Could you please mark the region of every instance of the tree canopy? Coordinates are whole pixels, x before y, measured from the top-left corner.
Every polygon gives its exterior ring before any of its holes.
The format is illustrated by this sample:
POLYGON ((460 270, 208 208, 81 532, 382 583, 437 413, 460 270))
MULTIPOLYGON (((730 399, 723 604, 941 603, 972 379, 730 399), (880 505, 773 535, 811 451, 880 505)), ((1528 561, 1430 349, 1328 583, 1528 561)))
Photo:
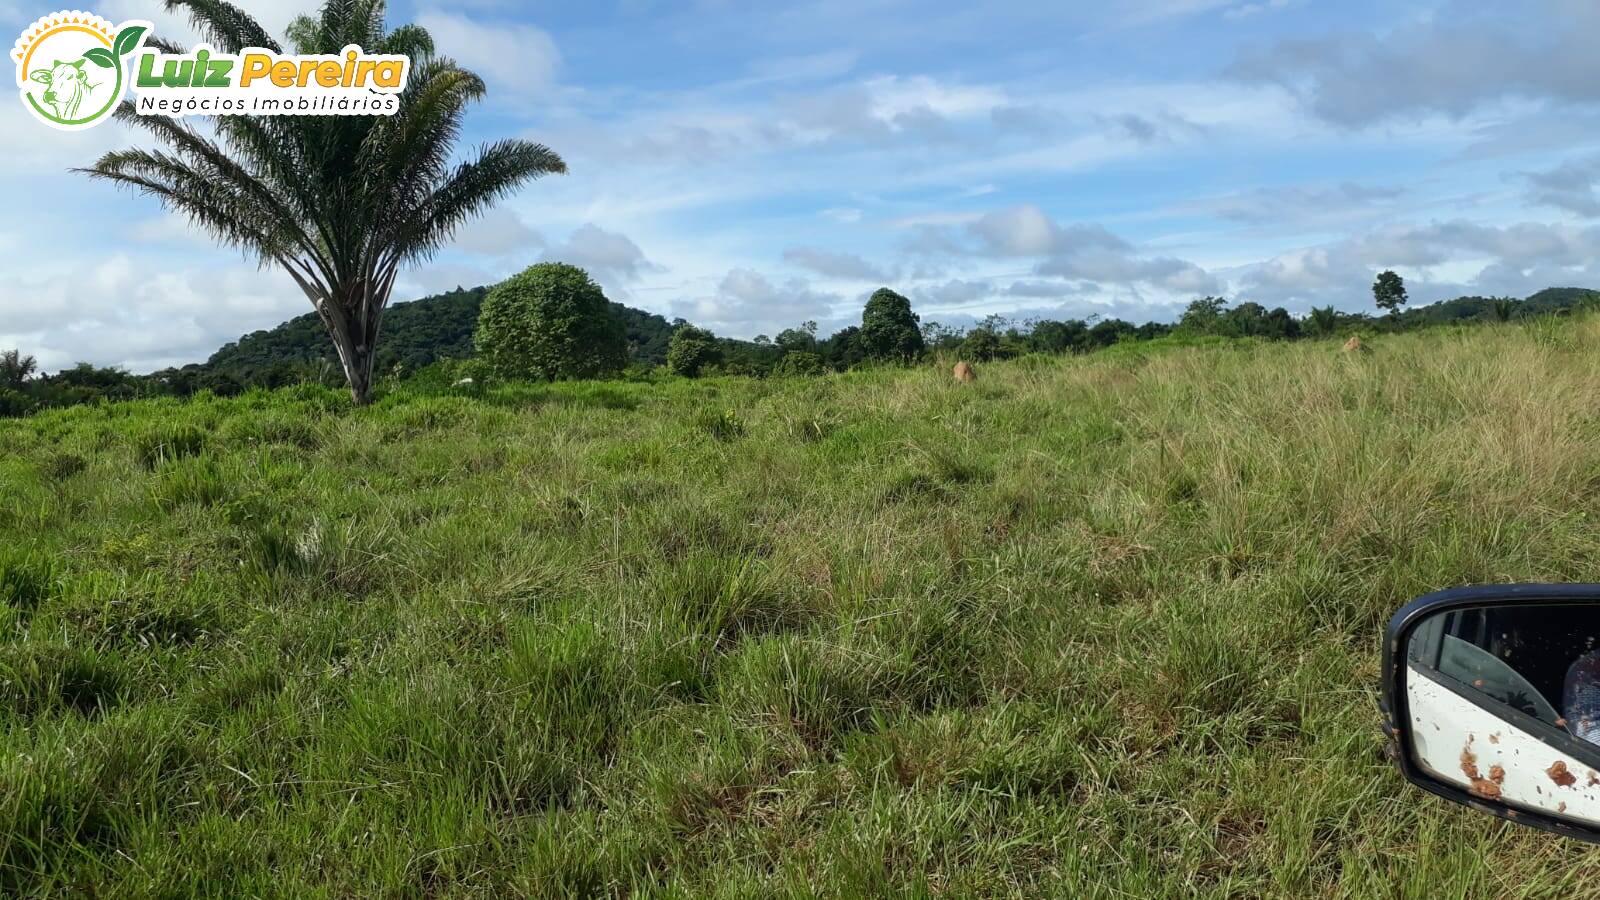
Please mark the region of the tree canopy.
POLYGON ((880 288, 871 295, 864 308, 860 333, 861 348, 869 357, 881 360, 908 361, 917 357, 925 347, 919 324, 919 317, 912 312, 910 301, 902 295, 888 288, 880 288))
POLYGON ((715 336, 709 330, 685 324, 673 333, 667 355, 667 368, 674 374, 687 377, 698 377, 709 367, 720 363, 724 356, 715 336))
POLYGON ((1392 315, 1409 301, 1403 278, 1393 271, 1383 271, 1377 278, 1372 289, 1376 304, 1379 308, 1392 315))
POLYGON ((561 263, 543 263, 531 267, 491 289, 484 300, 478 320, 475 341, 479 355, 498 375, 549 380, 595 378, 620 372, 627 360, 627 338, 624 324, 614 314, 600 287, 581 268, 561 263))

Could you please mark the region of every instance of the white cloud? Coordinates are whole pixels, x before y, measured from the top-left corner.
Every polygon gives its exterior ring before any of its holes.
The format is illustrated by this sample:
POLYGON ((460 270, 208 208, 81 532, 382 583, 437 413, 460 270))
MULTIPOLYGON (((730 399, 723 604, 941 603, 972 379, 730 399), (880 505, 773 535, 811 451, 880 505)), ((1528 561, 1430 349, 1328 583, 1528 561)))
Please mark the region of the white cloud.
POLYGON ((786 250, 783 257, 787 263, 830 278, 858 281, 883 281, 892 277, 883 268, 873 264, 858 255, 804 247, 794 247, 786 250))
POLYGON ((1156 110, 1147 114, 1127 113, 1101 117, 1101 121, 1115 134, 1141 145, 1149 145, 1166 142, 1176 142, 1184 139, 1202 137, 1209 131, 1206 127, 1172 110, 1156 110))
POLYGON ((523 97, 547 91, 553 84, 560 61, 560 54, 551 36, 535 26, 501 21, 485 22, 454 13, 430 8, 418 14, 417 23, 428 30, 434 40, 436 52, 453 59, 486 80, 491 99, 500 91, 523 97))
POLYGON ((139 372, 201 360, 242 333, 271 326, 312 309, 302 293, 282 273, 235 264, 170 271, 150 266, 147 260, 119 252, 96 264, 49 271, 15 282, 0 295, 0 346, 15 346, 37 356, 45 369, 59 369, 84 360, 100 365, 121 364, 139 372))
POLYGON ((71 167, 85 167, 91 165, 104 153, 127 146, 133 134, 132 130, 118 123, 112 122, 96 127, 73 132, 56 131, 33 119, 20 104, 10 97, 0 104, 0 177, 21 175, 37 177, 41 175, 65 176, 71 167))
POLYGON ((806 320, 816 320, 825 324, 832 321, 834 306, 843 300, 839 295, 816 291, 803 279, 792 279, 777 284, 762 274, 751 269, 736 269, 727 273, 710 295, 677 301, 672 304, 672 313, 725 335, 747 337, 760 333, 772 334, 806 320))
POLYGON ((1026 205, 989 212, 969 221, 959 233, 947 226, 919 225, 911 244, 912 251, 933 255, 965 254, 992 259, 1035 259, 1034 274, 1114 286, 1143 286, 1180 294, 1214 293, 1222 288, 1218 280, 1196 264, 1181 259, 1144 256, 1132 244, 1096 224, 1060 225, 1036 205, 1026 205))
POLYGON ((1292 5, 1297 0, 1258 0, 1258 2, 1249 2, 1241 3, 1224 11, 1224 18, 1234 21, 1242 20, 1265 13, 1285 9, 1292 5))
POLYGON ((1030 204, 988 213, 967 226, 967 231, 981 242, 981 253, 998 257, 1033 257, 1078 252, 1089 249, 1105 249, 1121 252, 1131 249, 1127 243, 1099 226, 1078 224, 1062 227, 1036 206, 1030 204))
POLYGON ((1529 200, 1534 203, 1559 208, 1586 218, 1600 218, 1600 193, 1596 189, 1600 176, 1600 154, 1567 161, 1550 170, 1521 173, 1529 186, 1529 200))
POLYGON ((810 144, 841 140, 887 141, 898 138, 934 139, 954 137, 956 127, 965 123, 988 124, 995 110, 1010 105, 1005 92, 991 85, 966 85, 919 75, 876 77, 830 89, 792 96, 779 101, 777 119, 759 128, 768 142, 810 144))
POLYGON ((526 224, 522 219, 509 209, 502 207, 496 207, 479 217, 467 223, 457 234, 453 244, 454 248, 460 251, 488 256, 500 256, 530 253, 545 246, 546 242, 540 233, 526 224))
POLYGON ((1227 195, 1208 202, 1206 208, 1222 218, 1246 224, 1281 227, 1285 225, 1316 226, 1341 223, 1370 216, 1386 209, 1407 192, 1403 188, 1365 185, 1346 182, 1334 185, 1288 185, 1256 188, 1227 195))
POLYGON ((990 297, 996 293, 994 286, 986 280, 951 279, 942 283, 923 287, 917 291, 919 297, 937 306, 957 306, 990 297))
MULTIPOLYGON (((159 3, 148 0, 107 0, 94 8, 103 16, 117 24, 130 18, 152 21, 155 35, 189 46, 198 41, 197 33, 190 24, 189 15, 180 11, 168 11, 159 3)), ((271 34, 280 40, 290 21, 300 14, 314 13, 317 4, 312 0, 252 0, 243 7, 271 34)))
POLYGON ((637 279, 642 273, 656 269, 637 244, 624 235, 604 230, 592 224, 585 224, 571 233, 566 241, 549 247, 544 258, 548 261, 564 262, 584 269, 619 295, 625 293, 622 286, 637 279))
POLYGON ((1441 114, 1458 119, 1491 105, 1510 100, 1588 104, 1600 103, 1600 58, 1592 52, 1593 36, 1600 31, 1600 7, 1586 0, 1538 0, 1492 9, 1464 0, 1446 3, 1435 15, 1382 32, 1351 31, 1336 35, 1285 40, 1244 53, 1230 72, 1244 81, 1278 84, 1296 94, 1315 115, 1341 126, 1364 127, 1393 117, 1441 114))
POLYGON ((1268 305, 1283 304, 1300 311, 1326 302, 1352 310, 1370 306, 1370 284, 1380 270, 1393 268, 1407 278, 1413 303, 1433 302, 1467 293, 1524 295, 1549 286, 1592 283, 1600 266, 1600 229, 1536 223, 1490 226, 1464 221, 1448 221, 1421 225, 1385 227, 1324 245, 1287 252, 1240 270, 1235 282, 1241 297, 1268 305))

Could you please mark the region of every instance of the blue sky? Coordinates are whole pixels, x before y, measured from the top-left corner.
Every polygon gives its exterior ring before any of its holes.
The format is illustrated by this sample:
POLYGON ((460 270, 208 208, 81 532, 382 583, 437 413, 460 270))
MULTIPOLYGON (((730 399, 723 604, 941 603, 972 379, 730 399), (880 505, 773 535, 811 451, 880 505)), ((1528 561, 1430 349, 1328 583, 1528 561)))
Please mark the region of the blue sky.
MULTIPOLYGON (((1192 297, 1212 293, 1305 313, 1313 304, 1368 309, 1374 273, 1392 267, 1406 276, 1416 303, 1469 293, 1525 295, 1548 285, 1600 286, 1600 55, 1600 9, 1587 0, 1327 2, 1323 0, 1160 0, 1084 3, 870 0, 524 3, 397 3, 390 22, 421 21, 441 49, 485 77, 490 96, 469 114, 466 145, 514 134, 546 142, 566 158, 571 173, 536 183, 463 232, 453 249, 403 275, 395 299, 493 282, 532 263, 554 258, 586 266, 614 299, 747 338, 815 318, 827 332, 857 320, 864 295, 884 284, 908 294, 924 319, 962 325, 986 315, 1171 319, 1192 297)), ((45 130, 12 102, 0 105, 0 182, 10 202, 0 224, 0 347, 20 346, 52 370, 82 359, 141 371, 203 359, 224 342, 310 309, 286 278, 217 246, 151 202, 64 171, 139 138, 112 124, 74 135, 45 130)), ((148 17, 164 33, 188 41, 186 25, 145 0, 108 0, 92 10, 114 21, 148 17)), ((52 8, 0 0, 0 23, 14 33, 52 8)), ((275 29, 309 4, 274 0, 244 6, 275 29)))

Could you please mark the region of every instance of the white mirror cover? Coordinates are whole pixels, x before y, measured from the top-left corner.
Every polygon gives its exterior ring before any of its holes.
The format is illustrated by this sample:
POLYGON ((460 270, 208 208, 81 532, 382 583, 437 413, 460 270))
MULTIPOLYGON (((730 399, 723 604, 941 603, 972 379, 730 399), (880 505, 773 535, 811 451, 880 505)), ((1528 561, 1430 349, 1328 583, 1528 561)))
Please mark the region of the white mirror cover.
POLYGON ((1485 800, 1538 811, 1588 825, 1600 825, 1600 773, 1435 682, 1409 665, 1406 674, 1407 703, 1415 762, 1436 779, 1457 786, 1485 800))

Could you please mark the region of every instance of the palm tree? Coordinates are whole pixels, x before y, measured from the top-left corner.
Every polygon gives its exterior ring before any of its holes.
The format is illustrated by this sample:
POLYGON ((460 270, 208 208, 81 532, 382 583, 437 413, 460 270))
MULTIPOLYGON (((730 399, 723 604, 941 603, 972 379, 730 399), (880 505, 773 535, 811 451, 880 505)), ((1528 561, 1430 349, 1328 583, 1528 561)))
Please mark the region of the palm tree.
MULTIPOLYGON (((162 151, 127 150, 108 153, 84 173, 134 187, 187 216, 223 242, 285 269, 313 304, 332 339, 356 404, 370 403, 378 329, 400 267, 435 254, 461 224, 533 178, 566 171, 562 159, 546 146, 522 140, 499 140, 480 149, 472 160, 452 165, 451 156, 466 105, 484 95, 484 83, 475 75, 436 53, 430 35, 416 24, 386 30, 384 0, 326 0, 318 16, 299 16, 286 31, 294 53, 336 54, 352 43, 371 53, 408 55, 411 60, 407 83, 394 116, 215 116, 209 136, 173 117, 137 115, 131 102, 120 105, 117 118, 150 131, 166 146, 162 151)), ((237 53, 248 47, 283 50, 252 17, 224 0, 166 0, 168 11, 184 9, 203 38, 222 52, 237 53)), ((162 41, 149 42, 167 53, 182 49, 162 41)))
POLYGON ((1312 308, 1310 314, 1310 321, 1314 330, 1321 335, 1330 335, 1337 329, 1338 321, 1338 313, 1331 305, 1324 308, 1312 308))
POLYGON ((31 375, 37 372, 37 360, 32 356, 23 356, 19 350, 13 349, 0 353, 0 386, 19 390, 31 375))

